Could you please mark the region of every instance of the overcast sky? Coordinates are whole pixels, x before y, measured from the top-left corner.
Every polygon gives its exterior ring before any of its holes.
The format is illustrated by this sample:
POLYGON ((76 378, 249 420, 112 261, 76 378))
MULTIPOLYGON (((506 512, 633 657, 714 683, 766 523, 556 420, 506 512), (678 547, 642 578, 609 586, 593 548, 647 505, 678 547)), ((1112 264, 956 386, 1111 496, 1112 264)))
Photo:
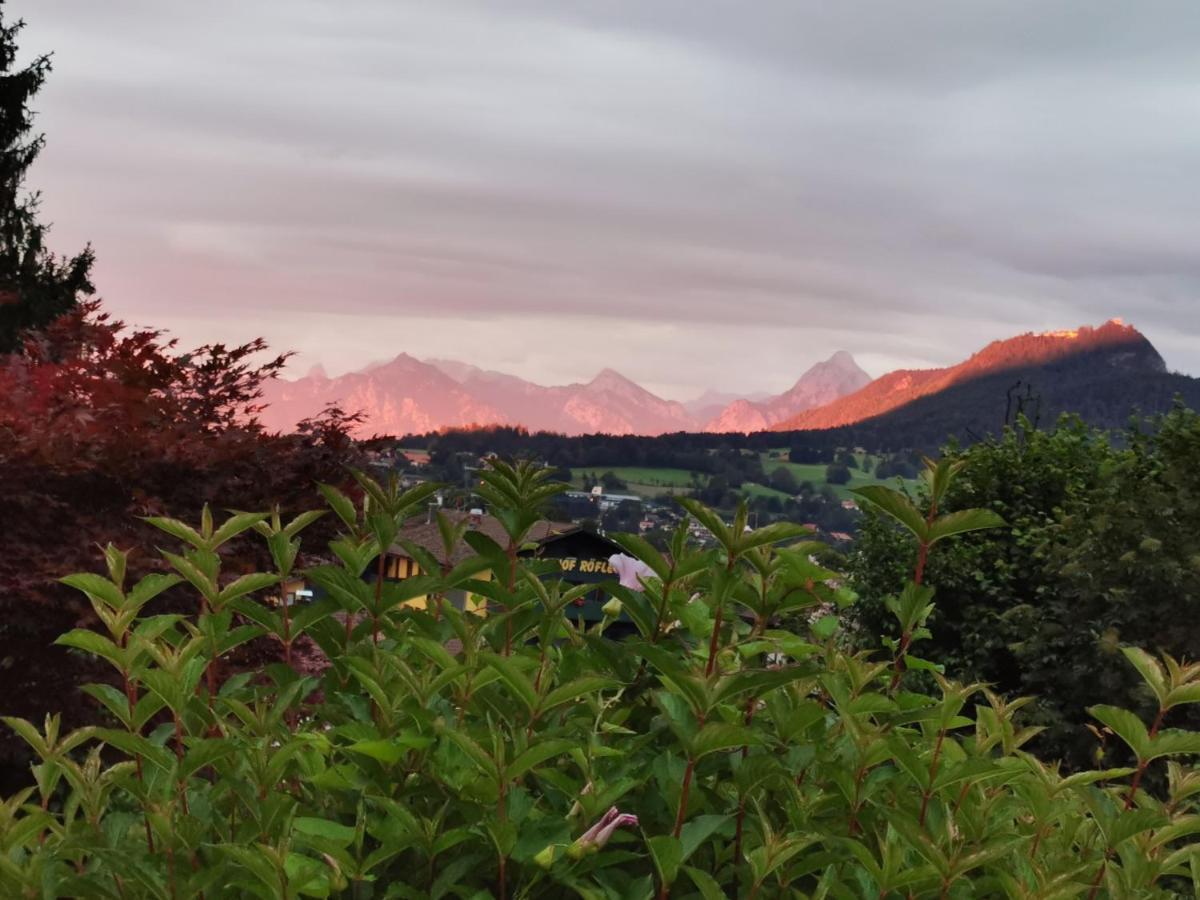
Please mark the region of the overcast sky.
POLYGON ((277 348, 298 350, 297 375, 319 361, 333 374, 400 353, 459 358, 552 384, 586 379, 610 365, 665 395, 686 399, 704 388, 783 390, 812 362, 844 347, 874 375, 894 367, 951 364, 995 337, 1124 317, 1143 330, 1175 369, 1200 375, 1200 3, 1024 0, 915 2, 632 0, 410 0, 8 0, 8 14, 26 18, 23 51, 54 51, 54 74, 36 102, 49 145, 32 174, 61 251, 91 240, 98 252, 97 283, 111 310, 133 322, 170 328, 186 344, 264 336, 277 348))

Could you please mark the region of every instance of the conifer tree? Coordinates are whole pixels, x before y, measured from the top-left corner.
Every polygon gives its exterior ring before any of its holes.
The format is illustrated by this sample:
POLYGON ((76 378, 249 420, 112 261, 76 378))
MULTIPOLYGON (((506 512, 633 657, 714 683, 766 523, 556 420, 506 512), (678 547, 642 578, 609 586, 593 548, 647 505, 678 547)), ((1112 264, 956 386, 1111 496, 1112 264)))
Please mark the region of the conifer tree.
POLYGON ((59 257, 46 249, 47 226, 38 219, 38 194, 29 192, 25 185, 26 174, 44 145, 44 136, 33 133, 33 114, 29 105, 51 68, 50 56, 43 55, 18 68, 17 37, 24 23, 6 21, 0 0, 0 354, 18 350, 22 331, 43 326, 76 306, 81 296, 94 292, 89 278, 94 256, 90 246, 71 258, 59 257))

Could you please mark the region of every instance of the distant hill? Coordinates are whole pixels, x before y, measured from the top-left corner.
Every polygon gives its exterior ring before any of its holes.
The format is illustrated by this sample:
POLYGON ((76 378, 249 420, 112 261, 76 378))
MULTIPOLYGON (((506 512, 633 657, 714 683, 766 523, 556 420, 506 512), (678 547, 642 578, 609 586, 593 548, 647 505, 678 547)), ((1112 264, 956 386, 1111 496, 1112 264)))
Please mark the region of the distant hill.
POLYGON ((744 403, 752 404, 743 419, 753 416, 759 429, 785 416, 844 394, 869 380, 847 353, 840 353, 809 370, 789 391, 779 396, 756 395, 760 400, 735 399, 709 392, 695 408, 659 397, 612 369, 605 369, 589 382, 557 386, 543 386, 512 375, 446 359, 418 360, 404 353, 389 362, 373 363, 361 371, 330 379, 318 365, 308 375, 293 381, 276 381, 265 387, 263 423, 271 429, 288 430, 332 403, 365 416, 358 434, 406 434, 485 425, 510 425, 568 435, 592 434, 649 435, 703 430, 710 420, 744 403))
POLYGON ((1116 319, 1094 328, 1024 335, 994 342, 955 367, 927 370, 900 370, 881 377, 860 390, 823 407, 803 413, 778 424, 775 430, 822 433, 822 445, 839 431, 846 441, 876 447, 937 447, 951 434, 967 442, 996 432, 1019 412, 1048 425, 1065 412, 1077 413, 1092 425, 1105 428, 1122 427, 1133 413, 1151 414, 1166 411, 1177 395, 1194 408, 1200 408, 1200 380, 1168 372, 1161 355, 1140 332, 1116 319))
POLYGON ((702 422, 708 422, 718 417, 725 408, 739 400, 759 401, 766 400, 773 396, 770 392, 756 392, 744 395, 708 389, 699 396, 689 401, 683 402, 685 407, 695 420, 702 422))

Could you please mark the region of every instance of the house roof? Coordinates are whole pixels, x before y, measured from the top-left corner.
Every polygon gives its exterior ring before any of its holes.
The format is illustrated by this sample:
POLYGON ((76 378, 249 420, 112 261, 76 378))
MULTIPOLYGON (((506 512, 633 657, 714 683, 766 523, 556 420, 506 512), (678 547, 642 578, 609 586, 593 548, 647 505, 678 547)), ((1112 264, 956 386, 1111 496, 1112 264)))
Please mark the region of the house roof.
MULTIPOLYGON (((408 553, 398 541, 403 540, 428 549, 440 562, 455 565, 475 554, 472 548, 464 541, 460 541, 454 549, 450 559, 446 560, 441 534, 436 520, 409 524, 400 531, 397 542, 390 548, 390 554, 408 558, 408 553)), ((580 530, 577 524, 540 520, 531 527, 527 541, 543 544, 549 541, 580 530)), ((508 539, 500 522, 493 516, 483 515, 473 529, 486 535, 498 544, 505 547, 508 539)), ((443 514, 453 523, 457 524, 470 517, 470 512, 458 510, 441 510, 443 514)))

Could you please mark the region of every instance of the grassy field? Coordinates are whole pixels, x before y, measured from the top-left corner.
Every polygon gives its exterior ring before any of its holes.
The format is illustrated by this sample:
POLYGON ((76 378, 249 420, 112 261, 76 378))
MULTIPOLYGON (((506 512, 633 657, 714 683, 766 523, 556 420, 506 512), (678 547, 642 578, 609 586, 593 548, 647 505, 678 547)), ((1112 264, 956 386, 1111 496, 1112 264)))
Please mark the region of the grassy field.
MULTIPOLYGON (((585 473, 597 481, 605 472, 610 471, 627 484, 626 492, 645 497, 652 497, 666 493, 685 493, 693 485, 692 472, 676 468, 630 467, 614 467, 610 469, 572 469, 572 487, 582 490, 585 473)), ((825 484, 825 464, 799 464, 791 463, 770 453, 763 453, 763 470, 769 475, 779 468, 789 469, 798 482, 809 481, 818 489, 825 484)), ((851 498, 850 488, 880 482, 871 474, 865 474, 859 469, 851 469, 851 481, 846 485, 831 485, 839 499, 851 498)), ((748 482, 743 485, 743 492, 748 496, 774 496, 784 499, 788 494, 765 486, 748 482)), ((894 478, 885 483, 894 483, 894 478)), ((707 475, 701 475, 703 481, 707 475)))
MULTIPOLYGON (((762 464, 764 472, 769 476, 778 469, 783 468, 789 470, 797 482, 809 481, 818 489, 825 484, 826 464, 803 464, 793 463, 773 457, 769 454, 763 454, 762 464)), ((851 481, 845 485, 830 485, 841 500, 851 498, 850 488, 871 484, 880 483, 873 474, 864 474, 861 469, 851 469, 851 481)), ((871 460, 873 469, 875 460, 871 460)))
POLYGON ((745 482, 742 486, 742 493, 749 497, 778 497, 780 500, 787 499, 790 495, 784 492, 752 482, 745 482))
POLYGON ((585 474, 597 481, 604 474, 610 471, 628 485, 627 492, 641 496, 650 497, 665 493, 684 493, 692 487, 692 473, 687 470, 675 468, 629 467, 615 467, 596 470, 592 469, 573 469, 571 484, 577 489, 583 489, 583 481, 585 474))

